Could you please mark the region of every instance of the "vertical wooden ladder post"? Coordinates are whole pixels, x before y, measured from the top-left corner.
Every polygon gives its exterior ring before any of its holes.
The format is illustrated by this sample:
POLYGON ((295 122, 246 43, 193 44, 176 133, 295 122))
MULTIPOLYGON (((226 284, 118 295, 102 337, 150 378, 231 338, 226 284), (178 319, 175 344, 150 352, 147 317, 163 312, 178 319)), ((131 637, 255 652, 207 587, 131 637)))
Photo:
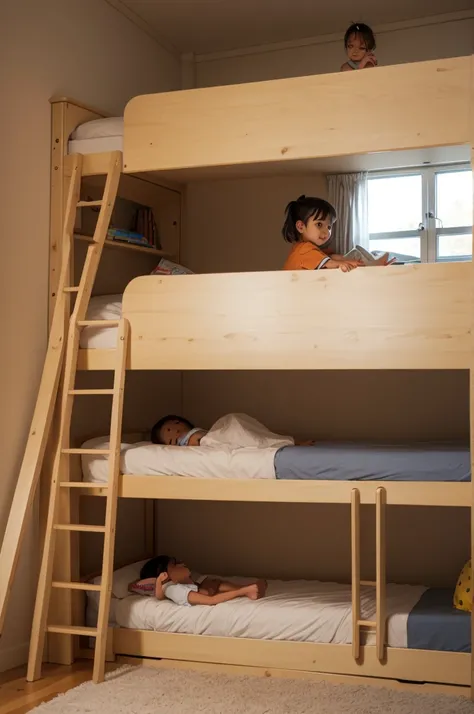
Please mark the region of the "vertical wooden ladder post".
POLYGON ((354 659, 358 660, 360 657, 360 624, 361 620, 360 603, 360 503, 360 489, 354 488, 351 493, 351 560, 352 582, 352 652, 354 659))
POLYGON ((110 435, 109 471, 105 523, 105 537, 104 541, 101 586, 98 612, 96 645, 93 672, 93 681, 97 683, 104 681, 110 604, 113 581, 113 572, 117 509, 120 468, 122 425, 126 364, 128 349, 129 322, 122 317, 119 323, 117 349, 117 361, 114 379, 110 435))
MULTIPOLYGON (((469 373, 470 435, 471 482, 471 493, 472 497, 471 504, 471 562, 474 563, 474 454, 474 348, 474 343, 471 342, 471 367, 469 373)), ((471 168, 474 172, 474 77, 473 73, 474 67, 474 57, 471 57, 471 94, 470 98, 471 120, 470 130, 471 138, 471 168)), ((474 259, 471 263, 471 283, 470 285, 472 305, 471 310, 471 340, 473 340, 474 334, 474 259)), ((474 656, 471 648, 471 658, 470 662, 471 666, 471 700, 474 701, 474 656)), ((473 228, 472 245, 474 248, 474 182, 473 185, 473 228)), ((471 619, 471 641, 474 642, 474 616, 471 619)))
POLYGON ((380 662, 385 658, 386 631, 386 500, 386 489, 382 487, 378 487, 376 493, 376 643, 377 657, 380 662))

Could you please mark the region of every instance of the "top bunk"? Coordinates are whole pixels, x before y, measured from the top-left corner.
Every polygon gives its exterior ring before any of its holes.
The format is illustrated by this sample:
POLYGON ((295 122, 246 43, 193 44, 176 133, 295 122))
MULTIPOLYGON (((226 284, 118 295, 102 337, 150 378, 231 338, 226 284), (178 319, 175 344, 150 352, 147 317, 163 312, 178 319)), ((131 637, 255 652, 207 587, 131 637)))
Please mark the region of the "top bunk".
MULTIPOLYGON (((160 179, 184 183, 198 179, 261 175, 317 169, 329 158, 405 150, 423 150, 428 147, 471 146, 473 133, 470 109, 473 99, 472 74, 473 57, 464 57, 376 68, 370 72, 338 73, 137 96, 127 103, 122 127, 123 137, 108 138, 101 151, 123 147, 123 171, 127 174, 139 173, 158 174, 160 179)), ((85 157, 85 173, 99 173, 107 154, 95 153, 85 157)))
MULTIPOLYGON (((360 170, 360 156, 376 163, 382 156, 416 155, 422 164, 423 152, 442 152, 450 147, 469 158, 473 141, 472 110, 474 93, 472 84, 473 56, 377 68, 370 72, 340 73, 139 96, 128 102, 123 119, 111 119, 108 138, 70 134, 83 121, 101 117, 79 107, 71 115, 75 123, 63 134, 62 157, 65 176, 76 151, 84 152, 84 174, 102 174, 113 149, 122 149, 124 178, 144 177, 163 188, 163 205, 168 205, 171 192, 178 197, 184 183, 201 179, 327 170, 335 162, 353 158, 353 170, 360 170), (83 138, 93 142, 86 151, 83 138)), ((115 319, 120 313, 130 322, 131 336, 127 369, 470 369, 472 354, 472 301, 469 288, 472 268, 469 262, 390 266, 381 271, 357 271, 345 276, 336 271, 269 272, 136 278, 129 284, 114 315, 97 315, 94 319, 115 319)), ((108 336, 98 335, 95 344, 84 340, 79 359, 79 369, 96 370, 113 368, 114 330, 108 329, 108 336)), ((172 224, 178 223, 175 207, 172 224)))

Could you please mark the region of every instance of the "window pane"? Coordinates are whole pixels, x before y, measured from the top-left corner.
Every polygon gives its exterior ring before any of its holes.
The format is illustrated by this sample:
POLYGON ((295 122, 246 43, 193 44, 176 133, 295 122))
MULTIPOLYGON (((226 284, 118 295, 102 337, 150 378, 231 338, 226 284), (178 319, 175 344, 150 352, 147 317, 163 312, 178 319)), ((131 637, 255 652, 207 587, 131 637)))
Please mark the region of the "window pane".
POLYGON ((448 227, 471 226, 473 215, 473 202, 472 171, 463 171, 440 173, 436 175, 436 194, 437 198, 436 207, 436 218, 441 219, 441 226, 437 221, 437 227, 448 227))
POLYGON ((408 176, 397 176, 388 178, 368 179, 368 199, 369 233, 384 233, 398 231, 417 231, 422 218, 422 180, 421 175, 412 175, 408 176))
POLYGON ((400 259, 411 260, 421 258, 421 249, 419 236, 412 236, 414 237, 400 238, 372 239, 369 242, 370 251, 377 251, 395 253, 400 256, 400 259))
POLYGON ((459 257, 472 256, 472 234, 465 234, 463 235, 439 235, 437 242, 437 260, 440 260, 459 257))

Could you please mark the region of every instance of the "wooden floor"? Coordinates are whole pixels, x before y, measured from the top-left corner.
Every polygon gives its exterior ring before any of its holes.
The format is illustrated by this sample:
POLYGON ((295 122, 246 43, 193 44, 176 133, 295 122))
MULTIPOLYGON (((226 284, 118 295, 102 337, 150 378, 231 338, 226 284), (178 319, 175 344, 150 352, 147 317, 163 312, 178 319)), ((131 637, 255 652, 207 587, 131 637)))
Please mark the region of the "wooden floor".
MULTIPOLYGON (((25 678, 26 674, 26 666, 0 674, 0 714, 25 714, 41 704, 68 690, 77 686, 82 683, 91 679, 93 662, 89 661, 79 661, 70 666, 48 665, 43 665, 43 678, 33 683, 28 683, 25 678)), ((118 665, 109 665, 112 669, 118 665)))

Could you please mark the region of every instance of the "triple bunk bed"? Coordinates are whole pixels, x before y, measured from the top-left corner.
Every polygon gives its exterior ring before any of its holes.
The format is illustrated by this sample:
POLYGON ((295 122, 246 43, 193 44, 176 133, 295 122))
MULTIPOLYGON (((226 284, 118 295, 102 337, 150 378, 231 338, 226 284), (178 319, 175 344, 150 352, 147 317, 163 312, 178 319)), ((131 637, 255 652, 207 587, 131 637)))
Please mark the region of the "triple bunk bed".
POLYGON ((299 167, 316 158, 474 144, 473 57, 458 58, 362 71, 135 97, 126 105, 122 132, 88 146, 69 139, 73 129, 102 118, 100 113, 67 99, 53 102, 51 253, 51 335, 40 393, 0 558, 1 570, 10 574, 0 590, 1 623, 27 515, 43 463, 50 505, 44 519, 44 549, 32 635, 28 680, 39 678, 46 633, 50 641, 48 659, 68 664, 74 659, 78 637, 95 637, 94 681, 103 680, 106 656, 117 655, 387 678, 472 686, 471 652, 390 646, 387 623, 386 511, 392 505, 473 508, 472 488, 470 480, 319 480, 220 478, 120 473, 120 453, 125 376, 127 370, 472 370, 473 354, 472 264, 468 263, 392 266, 379 270, 247 273, 137 277, 127 284, 117 319, 90 319, 86 312, 103 250, 121 250, 108 244, 106 233, 120 181, 125 194, 150 206, 152 193, 160 208, 164 249, 153 254, 178 258, 182 195, 186 183, 201 178, 226 178, 299 167), (351 636, 348 644, 179 633, 109 625, 117 503, 121 497, 133 499, 324 504, 348 504, 351 514, 351 636), (70 437, 72 404, 76 397, 108 394, 112 397, 110 440, 102 449, 73 446, 70 437), (105 536, 102 579, 82 581, 78 576, 77 533, 96 530, 105 536), (88 246, 81 281, 75 282, 71 254, 77 206, 99 209, 96 231, 88 246), (369 582, 361 580, 361 506, 375 508, 376 578, 369 582), (106 523, 98 527, 78 524, 79 495, 106 499, 106 523), (104 457, 108 468, 108 481, 83 481, 79 460, 88 455, 104 457), (113 388, 77 389, 76 371, 114 372, 113 388), (99 594, 97 625, 88 626, 74 595, 82 591, 99 594), (107 347, 91 346, 80 335, 90 328, 108 333, 107 347), (375 589, 375 613, 367 620, 361 611, 361 595, 367 589, 375 589), (102 198, 93 197, 94 179, 106 175, 102 198), (82 180, 89 181, 86 200, 80 196, 82 180))

